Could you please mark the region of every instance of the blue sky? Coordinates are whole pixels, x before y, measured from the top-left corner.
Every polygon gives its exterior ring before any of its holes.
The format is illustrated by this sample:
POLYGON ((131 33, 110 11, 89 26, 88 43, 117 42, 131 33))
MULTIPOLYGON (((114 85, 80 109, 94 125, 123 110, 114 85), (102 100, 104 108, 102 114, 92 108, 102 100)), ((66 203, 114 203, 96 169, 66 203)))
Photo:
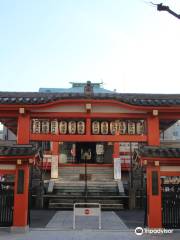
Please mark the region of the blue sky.
MULTIPOLYGON (((36 91, 41 87, 70 87, 69 82, 74 81, 83 82, 89 80, 93 82, 104 81, 104 87, 110 89, 116 89, 120 92, 143 92, 180 93, 179 59, 180 53, 180 20, 177 19, 165 12, 157 12, 155 7, 142 0, 32 0, 0 0, 0 91, 36 91)), ((162 2, 169 6, 180 14, 180 1, 176 0, 154 1, 156 3, 162 2)))

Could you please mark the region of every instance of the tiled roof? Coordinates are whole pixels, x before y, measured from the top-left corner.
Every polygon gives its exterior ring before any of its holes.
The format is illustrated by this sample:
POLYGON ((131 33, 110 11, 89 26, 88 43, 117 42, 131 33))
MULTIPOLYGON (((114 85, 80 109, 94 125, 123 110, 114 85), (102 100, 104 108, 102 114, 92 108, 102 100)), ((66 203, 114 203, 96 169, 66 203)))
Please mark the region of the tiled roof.
POLYGON ((166 157, 171 158, 180 158, 180 148, 166 147, 162 146, 158 147, 150 146, 145 146, 141 147, 138 151, 137 149, 136 151, 140 157, 157 157, 162 158, 166 157))
POLYGON ((40 150, 32 145, 13 145, 11 146, 0 146, 0 156, 32 156, 38 153, 40 150))
MULTIPOLYGON (((162 106, 180 106, 180 94, 136 94, 138 93, 133 94, 119 93, 114 92, 112 93, 93 93, 90 97, 92 99, 103 100, 112 99, 110 100, 115 100, 132 105, 139 106, 151 106, 155 107, 162 106)), ((66 92, 59 93, 55 93, 33 92, 0 92, 0 104, 19 104, 19 105, 23 104, 27 105, 34 104, 42 104, 54 102, 59 100, 70 99, 85 99, 90 98, 86 94, 82 93, 64 93, 66 92)))

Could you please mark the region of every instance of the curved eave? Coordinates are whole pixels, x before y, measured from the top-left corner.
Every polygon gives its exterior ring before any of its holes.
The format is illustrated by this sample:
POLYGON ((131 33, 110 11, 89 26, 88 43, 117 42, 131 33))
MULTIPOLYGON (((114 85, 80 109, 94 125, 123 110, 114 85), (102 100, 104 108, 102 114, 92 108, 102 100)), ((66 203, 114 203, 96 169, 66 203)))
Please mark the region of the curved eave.
POLYGON ((12 104, 6 103, 8 104, 0 104, 0 110, 13 110, 15 111, 19 109, 20 108, 24 108, 27 110, 36 109, 47 108, 59 105, 66 105, 70 104, 72 105, 81 104, 90 103, 98 105, 105 104, 110 105, 114 105, 129 109, 136 110, 147 111, 151 112, 154 109, 156 109, 162 112, 175 112, 180 111, 180 105, 173 105, 161 106, 156 105, 150 106, 140 105, 142 106, 126 103, 125 103, 122 101, 115 99, 97 99, 87 98, 81 99, 82 98, 76 99, 78 98, 74 99, 63 99, 52 101, 46 103, 36 104, 28 104, 22 103, 16 104, 10 103, 12 104))

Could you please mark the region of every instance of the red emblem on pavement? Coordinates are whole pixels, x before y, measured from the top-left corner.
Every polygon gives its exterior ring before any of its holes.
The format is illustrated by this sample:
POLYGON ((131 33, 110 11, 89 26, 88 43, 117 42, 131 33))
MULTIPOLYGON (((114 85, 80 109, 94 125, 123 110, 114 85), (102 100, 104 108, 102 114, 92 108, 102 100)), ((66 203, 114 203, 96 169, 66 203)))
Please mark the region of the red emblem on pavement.
POLYGON ((90 210, 89 209, 85 209, 84 212, 87 216, 88 215, 90 214, 90 210))

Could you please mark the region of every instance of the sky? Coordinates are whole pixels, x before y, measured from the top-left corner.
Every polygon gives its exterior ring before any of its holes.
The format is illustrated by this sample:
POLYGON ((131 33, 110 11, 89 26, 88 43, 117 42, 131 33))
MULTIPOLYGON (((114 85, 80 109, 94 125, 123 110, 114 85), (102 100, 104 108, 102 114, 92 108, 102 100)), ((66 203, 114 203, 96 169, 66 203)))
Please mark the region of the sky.
MULTIPOLYGON (((180 20, 165 12, 157 12, 156 7, 143 0, 30 0, 0 0, 0 91, 37 91, 41 87, 66 88, 71 86, 68 82, 85 82, 89 80, 93 82, 104 82, 104 88, 124 93, 180 93, 180 65, 179 61, 180 51, 180 20)), ((166 5, 170 6, 173 10, 180 14, 180 0, 153 0, 154 4, 162 2, 166 5)))

